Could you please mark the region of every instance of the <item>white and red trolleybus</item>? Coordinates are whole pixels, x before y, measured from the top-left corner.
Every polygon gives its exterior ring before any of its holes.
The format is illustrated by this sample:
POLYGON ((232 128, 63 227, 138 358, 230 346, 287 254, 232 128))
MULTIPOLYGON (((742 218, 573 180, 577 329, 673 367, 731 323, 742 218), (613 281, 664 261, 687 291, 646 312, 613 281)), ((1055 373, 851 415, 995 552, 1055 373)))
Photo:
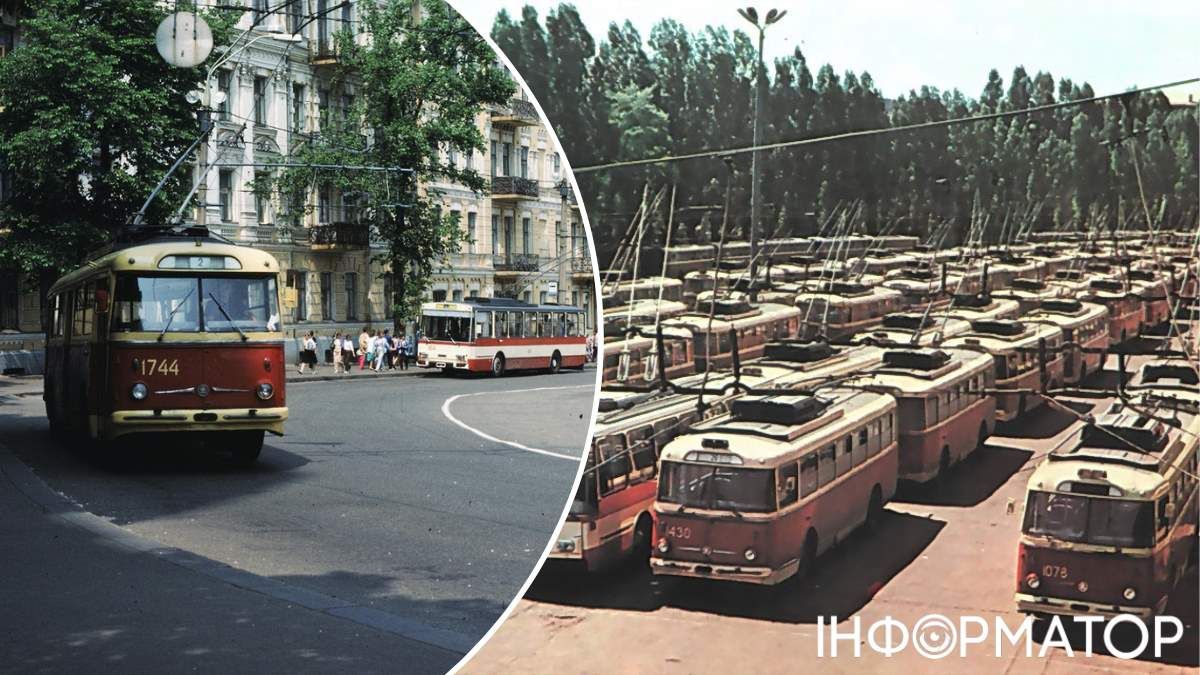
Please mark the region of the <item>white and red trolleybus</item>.
POLYGON ((736 330, 739 359, 744 362, 761 356, 766 342, 795 337, 799 330, 800 311, 794 306, 765 303, 755 305, 737 295, 697 305, 697 312, 687 313, 662 322, 664 327, 680 327, 690 331, 693 337, 693 357, 698 371, 730 367, 733 360, 733 339, 730 334, 736 330))
POLYGON ((865 523, 873 525, 879 522, 884 504, 894 495, 897 481, 896 404, 891 395, 832 385, 816 394, 792 393, 747 396, 730 401, 730 413, 695 425, 689 434, 679 437, 663 449, 656 509, 656 539, 650 561, 653 574, 708 578, 771 585, 810 569, 817 556, 865 523))
POLYGON ((238 461, 248 463, 258 459, 265 431, 281 435, 288 412, 285 400, 284 340, 280 320, 277 278, 280 269, 274 257, 256 249, 235 245, 200 228, 180 231, 150 230, 135 233, 53 284, 47 294, 51 320, 47 337, 44 398, 51 429, 104 440, 148 432, 188 432, 232 452, 238 461))
POLYGON ((1108 325, 1110 346, 1122 343, 1138 334, 1142 329, 1144 313, 1140 298, 1132 293, 1131 289, 1123 280, 1115 278, 1094 278, 1089 281, 1089 287, 1080 299, 1105 306, 1108 310, 1108 325))
POLYGON ((971 322, 971 329, 968 333, 946 340, 942 346, 950 348, 961 348, 989 354, 993 358, 996 393, 996 421, 1009 422, 1043 404, 1045 398, 1039 393, 1044 388, 1057 389, 1062 382, 1064 357, 1061 351, 1063 331, 1055 324, 1007 320, 979 320, 971 322))
MULTIPOLYGON (((634 554, 646 555, 658 475, 657 464, 660 449, 678 434, 685 433, 693 423, 726 412, 728 402, 743 392, 731 387, 735 380, 730 372, 711 372, 672 380, 684 391, 650 391, 606 385, 600 394, 599 413, 583 478, 550 557, 560 563, 580 564, 585 570, 597 570, 634 554), (711 392, 701 397, 686 390, 700 388, 711 392), (698 405, 701 399, 706 403, 702 411, 698 405)), ((813 385, 879 364, 883 351, 872 347, 834 348, 822 343, 805 344, 788 341, 766 345, 763 359, 742 366, 740 384, 757 390, 813 385)))
POLYGON ((1200 382, 1193 365, 1178 361, 1146 363, 1141 374, 1143 387, 1132 387, 1129 402, 1118 402, 1089 424, 1082 425, 1075 441, 1046 457, 1029 479, 1017 560, 1015 601, 1020 612, 1038 615, 1134 615, 1146 617, 1162 613, 1174 588, 1186 572, 1197 535, 1197 441, 1200 430, 1200 382))
POLYGON ((923 349, 888 349, 883 356, 883 364, 864 376, 849 381, 856 386, 864 386, 889 393, 897 399, 899 427, 898 431, 900 478, 922 484, 942 475, 954 464, 962 460, 986 440, 995 427, 995 399, 986 393, 994 384, 992 357, 986 354, 957 349, 923 349))
POLYGON ((1098 372, 1104 359, 1104 354, 1091 350, 1108 349, 1109 337, 1107 317, 1108 311, 1104 306, 1071 299, 1048 299, 1042 301, 1040 307, 1027 314, 1022 320, 1031 323, 1048 323, 1059 327, 1063 332, 1064 345, 1063 380, 1065 384, 1076 384, 1086 378, 1088 374, 1098 372))
POLYGON ((448 371, 489 372, 497 377, 510 370, 541 369, 557 372, 563 367, 582 368, 586 361, 586 337, 583 332, 584 312, 577 307, 551 304, 535 305, 512 299, 471 297, 458 302, 431 302, 422 304, 416 365, 448 371))

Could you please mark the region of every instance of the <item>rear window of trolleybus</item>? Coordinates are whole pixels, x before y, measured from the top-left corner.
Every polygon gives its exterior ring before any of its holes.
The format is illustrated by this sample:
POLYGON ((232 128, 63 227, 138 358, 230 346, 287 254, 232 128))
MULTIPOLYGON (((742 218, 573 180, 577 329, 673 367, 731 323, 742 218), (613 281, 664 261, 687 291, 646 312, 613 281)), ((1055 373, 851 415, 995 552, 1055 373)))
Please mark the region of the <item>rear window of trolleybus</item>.
POLYGON ((769 512, 775 510, 775 489, 774 471, 770 469, 752 469, 666 461, 662 463, 662 473, 659 480, 658 501, 693 508, 723 510, 738 512, 769 512))
POLYGON ((1031 491, 1027 499, 1023 530, 1027 534, 1049 537, 1063 541, 1121 547, 1148 547, 1153 545, 1153 502, 1086 495, 1031 491))
POLYGON ((197 276, 118 274, 116 282, 113 322, 113 331, 152 332, 277 332, 281 330, 275 276, 197 276))

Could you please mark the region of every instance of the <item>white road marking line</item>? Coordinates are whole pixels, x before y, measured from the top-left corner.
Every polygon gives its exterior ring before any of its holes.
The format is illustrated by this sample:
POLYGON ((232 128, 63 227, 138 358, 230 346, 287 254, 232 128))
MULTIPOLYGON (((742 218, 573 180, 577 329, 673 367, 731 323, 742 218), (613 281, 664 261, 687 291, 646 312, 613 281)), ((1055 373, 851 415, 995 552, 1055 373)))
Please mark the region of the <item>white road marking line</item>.
POLYGON ((510 446, 524 451, 567 460, 575 462, 581 461, 582 457, 532 447, 493 436, 485 432, 470 426, 457 418, 450 412, 450 407, 457 399, 473 396, 496 394, 508 394, 541 391, 586 388, 595 388, 594 384, 581 385, 546 387, 512 390, 476 392, 452 396, 445 400, 441 409, 444 416, 458 426, 478 436, 490 441, 510 446))

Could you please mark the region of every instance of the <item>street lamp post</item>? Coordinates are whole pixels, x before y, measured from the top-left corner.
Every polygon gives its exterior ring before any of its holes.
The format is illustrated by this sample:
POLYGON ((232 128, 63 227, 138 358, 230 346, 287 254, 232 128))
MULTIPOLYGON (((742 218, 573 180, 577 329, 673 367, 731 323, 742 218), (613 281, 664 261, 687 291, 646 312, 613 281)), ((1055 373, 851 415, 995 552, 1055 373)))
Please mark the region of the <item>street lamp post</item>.
MULTIPOLYGON (((761 23, 756 9, 752 7, 738 9, 738 13, 758 30, 758 60, 756 66, 755 99, 753 109, 753 145, 756 149, 760 142, 760 118, 761 102, 765 80, 765 64, 763 60, 763 51, 766 28, 783 18, 786 12, 770 8, 761 23)), ((750 255, 750 286, 752 295, 756 295, 758 241, 757 243, 758 215, 758 185, 759 181, 758 166, 759 151, 755 149, 751 154, 752 159, 751 174, 751 200, 749 233, 750 255)))
POLYGON ((565 230, 569 214, 568 200, 571 193, 571 188, 564 176, 555 186, 561 197, 560 218, 556 227, 556 248, 558 263, 558 281, 557 300, 558 304, 566 304, 564 298, 570 299, 567 293, 567 266, 573 264, 573 241, 571 247, 564 246, 565 230))

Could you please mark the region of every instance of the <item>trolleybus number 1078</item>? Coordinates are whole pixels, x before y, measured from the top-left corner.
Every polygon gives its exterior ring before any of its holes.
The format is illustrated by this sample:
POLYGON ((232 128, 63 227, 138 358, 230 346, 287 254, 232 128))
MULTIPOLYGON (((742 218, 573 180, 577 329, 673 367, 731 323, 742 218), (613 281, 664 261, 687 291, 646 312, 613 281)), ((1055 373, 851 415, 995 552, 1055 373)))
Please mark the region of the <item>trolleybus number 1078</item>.
POLYGON ((1048 565, 1043 566, 1043 576, 1051 578, 1067 579, 1069 575, 1067 566, 1061 565, 1048 565))
POLYGON ((160 359, 146 358, 142 360, 140 371, 142 375, 147 375, 156 373, 164 375, 180 375, 180 371, 178 359, 160 359))

